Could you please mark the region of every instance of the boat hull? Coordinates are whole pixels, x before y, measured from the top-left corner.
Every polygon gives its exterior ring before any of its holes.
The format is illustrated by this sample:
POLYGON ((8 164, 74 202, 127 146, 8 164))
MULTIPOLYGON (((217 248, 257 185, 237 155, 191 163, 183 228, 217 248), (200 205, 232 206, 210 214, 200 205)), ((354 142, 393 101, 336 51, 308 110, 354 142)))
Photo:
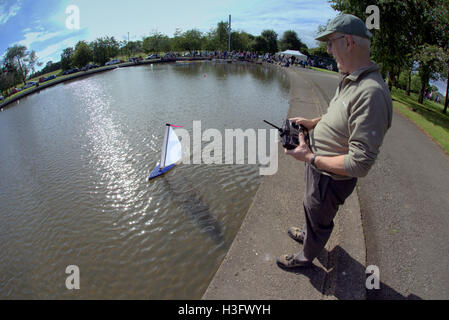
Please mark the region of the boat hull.
POLYGON ((148 179, 148 180, 152 180, 166 173, 172 169, 174 166, 175 168, 175 164, 173 164, 162 169, 160 169, 160 164, 158 164, 153 170, 150 175, 148 179))

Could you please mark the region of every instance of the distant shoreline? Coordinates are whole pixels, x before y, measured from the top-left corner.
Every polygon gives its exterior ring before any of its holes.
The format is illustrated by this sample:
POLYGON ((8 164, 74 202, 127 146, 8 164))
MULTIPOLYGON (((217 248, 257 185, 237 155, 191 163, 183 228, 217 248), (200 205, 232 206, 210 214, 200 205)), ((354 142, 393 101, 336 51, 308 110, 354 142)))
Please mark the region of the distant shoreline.
POLYGON ((0 104, 0 110, 11 104, 29 95, 40 91, 49 87, 54 86, 63 82, 71 80, 88 76, 92 74, 98 73, 111 70, 118 68, 124 67, 128 67, 144 65, 162 63, 166 63, 178 61, 195 61, 210 60, 210 58, 202 57, 193 58, 179 57, 179 58, 162 61, 162 59, 143 60, 136 63, 132 62, 127 62, 110 66, 106 66, 91 70, 78 72, 72 75, 62 76, 58 80, 58 76, 55 80, 47 83, 39 83, 39 86, 31 89, 8 100, 0 104))

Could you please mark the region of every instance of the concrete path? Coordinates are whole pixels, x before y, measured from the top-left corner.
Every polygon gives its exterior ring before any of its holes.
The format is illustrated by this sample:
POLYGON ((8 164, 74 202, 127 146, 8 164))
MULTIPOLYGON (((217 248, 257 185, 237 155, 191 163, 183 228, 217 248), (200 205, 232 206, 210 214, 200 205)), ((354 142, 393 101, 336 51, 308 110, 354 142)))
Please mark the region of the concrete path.
POLYGON ((379 266, 382 289, 368 292, 368 299, 449 299, 449 157, 444 154, 441 148, 412 122, 395 112, 392 127, 387 136, 377 163, 370 173, 358 186, 358 192, 362 209, 363 221, 367 243, 367 264, 379 266))
MULTIPOLYGON (((286 230, 293 225, 302 226, 304 220, 301 202, 304 189, 302 165, 280 153, 279 158, 279 170, 276 175, 264 178, 254 201, 232 246, 205 294, 203 299, 445 299, 449 299, 449 280, 448 276, 449 258, 449 158, 438 145, 413 123, 398 113, 394 111, 393 124, 385 139, 378 160, 367 177, 359 180, 357 191, 346 202, 337 215, 335 229, 325 251, 315 262, 314 269, 302 272, 286 272, 276 266, 275 259, 279 254, 296 252, 300 247, 287 237, 286 230), (380 290, 365 290, 366 267, 370 265, 378 266, 380 273, 380 290), (284 190, 294 190, 293 197, 284 190)), ((313 117, 325 111, 329 101, 333 97, 340 76, 306 69, 290 69, 286 71, 291 79, 291 88, 289 117, 298 115, 313 117)))
MULTIPOLYGON (((357 191, 360 202, 367 250, 367 265, 379 266, 381 283, 380 290, 367 290, 367 299, 449 299, 449 172, 449 157, 424 132, 398 112, 394 112, 392 127, 387 134, 378 159, 367 177, 359 180, 357 191)), ((325 73, 302 69, 302 74, 312 83, 327 102, 334 96, 339 77, 325 73)))
MULTIPOLYGON (((335 229, 324 251, 314 262, 315 266, 310 269, 287 271, 280 269, 276 263, 276 257, 282 254, 293 253, 300 251, 300 245, 288 237, 287 231, 290 226, 303 226, 305 222, 302 201, 304 190, 304 165, 291 157, 284 155, 283 150, 279 144, 279 170, 274 176, 265 176, 256 194, 255 199, 228 253, 202 299, 287 299, 291 300, 308 299, 365 299, 365 247, 360 215, 360 210, 356 194, 352 195, 341 209, 335 223, 335 229)), ((297 70, 287 69, 291 82, 289 117, 295 116, 316 117, 325 106, 315 86, 297 70)))

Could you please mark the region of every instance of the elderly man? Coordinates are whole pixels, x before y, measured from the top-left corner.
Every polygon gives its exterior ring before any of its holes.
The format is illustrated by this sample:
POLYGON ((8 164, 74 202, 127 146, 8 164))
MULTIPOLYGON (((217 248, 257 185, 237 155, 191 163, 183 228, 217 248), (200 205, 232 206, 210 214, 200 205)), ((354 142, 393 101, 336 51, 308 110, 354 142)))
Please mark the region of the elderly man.
POLYGON ((293 150, 285 150, 285 153, 305 163, 305 176, 306 188, 303 203, 306 221, 304 229, 292 227, 287 231, 290 237, 303 244, 303 248, 299 253, 280 256, 276 261, 281 268, 309 267, 325 246, 333 229, 333 220, 339 208, 355 189, 357 178, 366 176, 376 159, 385 134, 392 124, 392 102, 390 93, 379 71, 379 66, 370 60, 370 40, 372 36, 361 19, 352 15, 345 14, 337 17, 329 23, 325 31, 318 36, 316 40, 327 41, 328 51, 336 60, 342 79, 325 115, 315 119, 293 118, 296 122, 306 127, 310 132, 310 149, 304 141, 304 136, 300 134, 300 146, 293 150))

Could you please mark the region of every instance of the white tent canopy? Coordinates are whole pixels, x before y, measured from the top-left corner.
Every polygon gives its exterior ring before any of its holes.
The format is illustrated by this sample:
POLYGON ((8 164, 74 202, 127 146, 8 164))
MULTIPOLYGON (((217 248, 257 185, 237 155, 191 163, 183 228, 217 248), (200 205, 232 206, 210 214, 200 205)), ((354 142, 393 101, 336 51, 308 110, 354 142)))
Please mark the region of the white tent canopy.
POLYGON ((287 50, 285 51, 277 53, 280 55, 293 56, 294 56, 299 60, 305 61, 307 60, 307 56, 303 54, 299 51, 295 50, 287 50))

